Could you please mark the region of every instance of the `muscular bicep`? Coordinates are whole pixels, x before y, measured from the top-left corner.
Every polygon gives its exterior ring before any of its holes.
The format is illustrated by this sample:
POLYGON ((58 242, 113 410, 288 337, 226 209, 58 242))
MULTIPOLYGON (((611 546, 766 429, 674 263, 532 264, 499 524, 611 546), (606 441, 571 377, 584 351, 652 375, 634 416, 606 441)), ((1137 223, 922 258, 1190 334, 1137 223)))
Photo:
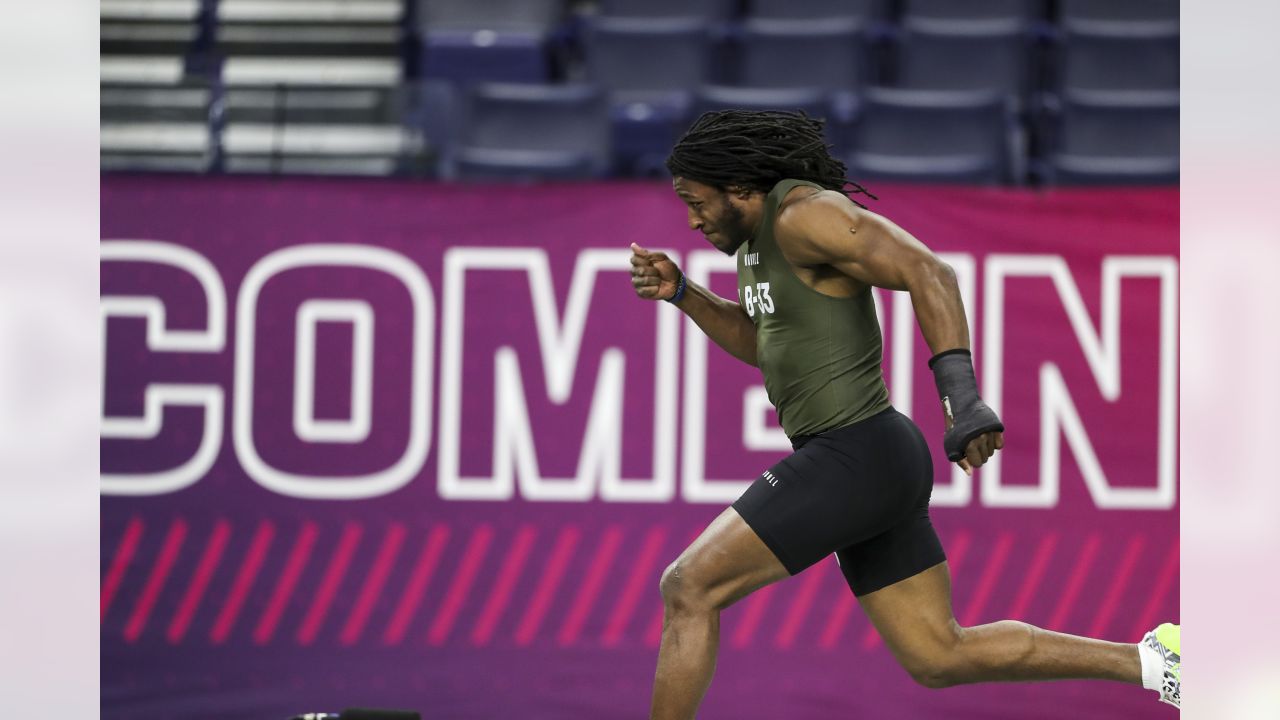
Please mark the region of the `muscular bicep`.
POLYGON ((787 209, 779 218, 776 231, 784 253, 795 264, 811 266, 827 265, 848 276, 866 284, 893 290, 906 290, 916 271, 938 264, 936 256, 922 243, 892 222, 874 213, 859 208, 838 195, 831 197, 824 193, 824 197, 817 197, 787 209))

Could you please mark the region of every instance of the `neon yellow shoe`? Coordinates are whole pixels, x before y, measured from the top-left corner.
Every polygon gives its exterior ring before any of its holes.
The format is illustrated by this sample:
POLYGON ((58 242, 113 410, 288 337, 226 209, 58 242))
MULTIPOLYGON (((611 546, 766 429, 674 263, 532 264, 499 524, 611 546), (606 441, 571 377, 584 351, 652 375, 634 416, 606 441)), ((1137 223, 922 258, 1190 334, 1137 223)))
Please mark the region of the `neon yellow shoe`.
POLYGON ((1161 701, 1180 708, 1180 625, 1165 623, 1145 635, 1138 647, 1141 662, 1144 688, 1158 691, 1161 701))

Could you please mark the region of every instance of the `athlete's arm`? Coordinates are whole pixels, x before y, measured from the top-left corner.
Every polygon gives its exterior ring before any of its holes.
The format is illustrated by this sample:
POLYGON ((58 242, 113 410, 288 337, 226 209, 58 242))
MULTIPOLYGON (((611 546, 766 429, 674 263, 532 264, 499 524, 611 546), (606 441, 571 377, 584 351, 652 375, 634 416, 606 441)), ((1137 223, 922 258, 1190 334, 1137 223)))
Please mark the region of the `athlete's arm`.
POLYGON ((780 213, 774 229, 778 245, 791 264, 802 266, 829 266, 863 284, 894 290, 906 290, 910 295, 920 328, 935 358, 931 361, 947 417, 948 433, 944 442, 950 459, 958 462, 965 470, 982 465, 1003 443, 1003 424, 978 396, 969 355, 970 341, 964 307, 953 270, 922 243, 888 219, 858 207, 836 192, 821 192, 791 203, 780 213))
POLYGON ((825 192, 791 203, 780 215, 775 226, 775 236, 787 259, 794 265, 807 266, 827 265, 862 283, 882 288, 909 292, 924 338, 934 354, 953 349, 968 349, 970 342, 965 313, 954 272, 925 245, 884 217, 858 207, 836 192, 825 192))
MULTIPOLYGON (((756 336, 754 324, 738 303, 725 299, 686 279, 684 293, 676 305, 684 312, 718 345, 735 357, 752 366, 756 366, 756 336)), ((632 243, 632 280, 637 296, 652 300, 672 298, 676 294, 682 274, 673 261, 661 252, 651 252, 632 243)))

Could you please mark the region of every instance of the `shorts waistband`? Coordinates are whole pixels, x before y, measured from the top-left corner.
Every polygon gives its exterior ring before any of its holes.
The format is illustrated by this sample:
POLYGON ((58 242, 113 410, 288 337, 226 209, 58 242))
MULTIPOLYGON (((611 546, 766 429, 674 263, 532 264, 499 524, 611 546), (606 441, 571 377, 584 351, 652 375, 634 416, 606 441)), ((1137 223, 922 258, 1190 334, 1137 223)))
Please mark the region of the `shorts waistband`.
POLYGON ((896 415, 901 415, 892 405, 885 409, 870 416, 851 424, 824 430, 817 433, 793 436, 790 440, 794 451, 798 450, 814 439, 842 431, 861 427, 878 421, 882 421, 896 415))

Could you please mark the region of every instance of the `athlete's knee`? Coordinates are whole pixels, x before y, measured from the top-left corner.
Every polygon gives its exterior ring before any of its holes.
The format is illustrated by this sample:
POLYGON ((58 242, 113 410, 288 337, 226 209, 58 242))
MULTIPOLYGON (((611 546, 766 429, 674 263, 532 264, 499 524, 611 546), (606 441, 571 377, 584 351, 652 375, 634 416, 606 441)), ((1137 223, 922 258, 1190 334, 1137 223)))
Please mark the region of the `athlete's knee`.
POLYGON ((683 612, 701 609, 706 605, 704 595, 695 578, 689 577, 687 565, 678 558, 668 566, 661 576, 660 589, 665 608, 670 612, 683 612))
POLYGON ((915 682, 927 688, 938 689, 950 687, 963 683, 966 675, 965 659, 962 647, 964 640, 964 630, 957 625, 948 632, 941 633, 926 647, 900 657, 901 664, 915 682))

